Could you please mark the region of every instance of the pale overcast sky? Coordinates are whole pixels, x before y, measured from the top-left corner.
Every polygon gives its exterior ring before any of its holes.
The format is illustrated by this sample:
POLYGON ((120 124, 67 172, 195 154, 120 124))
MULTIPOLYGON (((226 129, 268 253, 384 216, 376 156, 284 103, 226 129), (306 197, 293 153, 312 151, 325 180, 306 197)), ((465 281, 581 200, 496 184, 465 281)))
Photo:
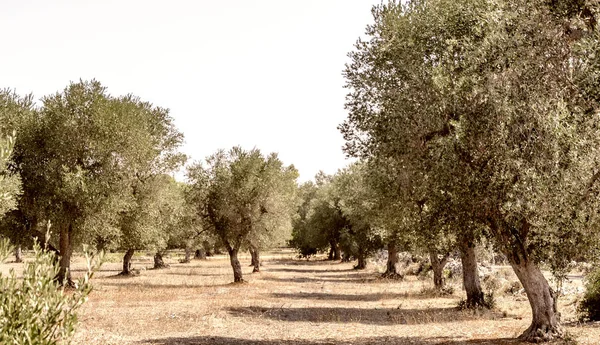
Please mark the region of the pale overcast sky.
POLYGON ((187 139, 183 151, 197 161, 219 149, 240 145, 248 149, 256 146, 264 152, 278 152, 285 164, 293 164, 300 170, 302 180, 310 180, 319 169, 331 174, 347 164, 342 151, 343 139, 336 128, 345 118, 342 70, 354 43, 372 20, 370 8, 382 0, 301 0, 155 1, 17 0, 0 2, 0 28, 3 38, 0 60, 0 87, 16 89, 20 94, 33 93, 37 98, 61 90, 71 81, 96 78, 114 95, 132 93, 159 106, 168 108, 187 139))

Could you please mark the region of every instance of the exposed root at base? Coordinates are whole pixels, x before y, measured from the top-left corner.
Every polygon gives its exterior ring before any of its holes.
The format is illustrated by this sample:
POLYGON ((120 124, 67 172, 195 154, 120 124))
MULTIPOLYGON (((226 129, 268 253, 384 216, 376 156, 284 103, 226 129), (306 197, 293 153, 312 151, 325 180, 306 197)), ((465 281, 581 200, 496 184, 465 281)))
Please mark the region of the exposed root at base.
POLYGON ((118 274, 117 275, 117 276, 130 277, 138 276, 140 275, 140 271, 136 269, 134 269, 128 272, 123 272, 123 271, 118 274))
POLYGON ((519 336, 519 340, 536 343, 548 342, 557 339, 563 338, 565 333, 563 329, 559 326, 554 327, 547 325, 542 325, 540 326, 532 324, 524 333, 519 336))

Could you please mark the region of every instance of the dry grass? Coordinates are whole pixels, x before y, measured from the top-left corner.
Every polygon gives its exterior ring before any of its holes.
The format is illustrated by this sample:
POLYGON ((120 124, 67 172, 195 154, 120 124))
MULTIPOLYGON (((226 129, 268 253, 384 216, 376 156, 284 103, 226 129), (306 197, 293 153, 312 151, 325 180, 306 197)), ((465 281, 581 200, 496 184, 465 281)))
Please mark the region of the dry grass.
MULTIPOLYGON (((431 282, 409 277, 404 281, 379 279, 374 266, 366 271, 354 271, 351 264, 323 261, 308 261, 294 260, 292 251, 265 254, 263 273, 251 274, 251 266, 243 267, 247 284, 231 285, 232 275, 227 256, 219 256, 186 264, 177 264, 177 257, 170 258, 171 269, 145 270, 138 277, 116 277, 120 267, 118 262, 106 263, 95 279, 95 290, 80 314, 80 324, 74 341, 75 345, 102 344, 171 345, 180 344, 255 345, 394 344, 520 344, 512 339, 528 326, 530 314, 527 300, 522 296, 502 296, 497 298, 498 310, 485 312, 459 311, 455 308, 462 294, 459 287, 454 295, 439 297, 423 293, 431 282)), ((600 326, 568 324, 566 329, 582 344, 600 344, 600 326)), ((151 267, 151 257, 141 256, 133 263, 136 268, 151 267)), ((572 301, 564 299, 561 310, 568 315, 573 309, 572 301)), ((248 266, 249 258, 242 256, 242 262, 248 266)), ((82 265, 76 261, 74 269, 81 269, 82 265)))

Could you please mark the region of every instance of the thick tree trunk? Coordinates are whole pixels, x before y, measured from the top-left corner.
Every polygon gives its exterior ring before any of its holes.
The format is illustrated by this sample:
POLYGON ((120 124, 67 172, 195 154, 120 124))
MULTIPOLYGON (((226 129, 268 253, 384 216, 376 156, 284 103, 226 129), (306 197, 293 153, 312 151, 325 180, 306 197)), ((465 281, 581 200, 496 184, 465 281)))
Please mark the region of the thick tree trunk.
POLYGON ((258 249, 254 248, 250 248, 251 260, 251 266, 253 266, 253 273, 260 272, 260 254, 258 249))
POLYGON ((133 256, 134 252, 134 249, 128 249, 123 258, 123 264, 122 271, 119 275, 129 275, 132 273, 131 268, 131 260, 133 256))
POLYGON ((526 247, 527 235, 530 230, 530 224, 524 219, 521 228, 516 229, 505 222, 501 216, 488 218, 491 231, 497 239, 499 243, 503 244, 502 249, 526 293, 532 310, 532 323, 526 331, 518 337, 522 340, 532 342, 538 342, 549 341, 563 336, 564 332, 559 322, 557 312, 556 297, 538 266, 533 262, 529 260, 529 254, 526 247))
POLYGON ((206 259, 206 255, 203 249, 197 249, 195 252, 195 259, 200 259, 198 260, 206 259))
POLYGON ((70 265, 70 259, 72 251, 71 244, 72 226, 69 222, 69 224, 62 224, 60 231, 59 238, 59 248, 60 254, 59 267, 59 271, 56 277, 57 281, 62 285, 64 284, 70 286, 75 285, 71 278, 70 265))
POLYGON ((328 255, 328 260, 333 260, 334 255, 334 251, 333 247, 330 247, 330 249, 328 255))
POLYGON ((397 272, 396 266, 399 260, 398 255, 397 247, 395 242, 391 241, 387 245, 388 251, 388 255, 386 267, 386 271, 383 273, 383 277, 389 278, 398 279, 402 278, 402 275, 397 272))
POLYGON ((430 259, 432 268, 434 275, 434 287, 440 291, 444 286, 445 282, 443 275, 443 270, 446 264, 449 257, 449 253, 445 254, 443 258, 440 259, 436 251, 430 251, 430 259))
POLYGON ((463 284, 467 295, 466 306, 468 308, 475 308, 485 306, 484 297, 480 283, 478 271, 475 247, 474 242, 466 240, 460 244, 463 279, 463 284))
POLYGON ((154 257, 154 269, 158 269, 169 268, 170 266, 164 262, 161 252, 157 252, 154 257))
POLYGON ((15 247, 15 261, 16 263, 20 263, 23 262, 22 252, 22 248, 20 244, 15 247))
POLYGON ((549 341, 557 337, 562 337, 565 333, 560 325, 557 313, 556 298, 555 294, 550 287, 546 279, 537 265, 527 260, 523 260, 518 263, 510 263, 524 288, 526 293, 532 310, 533 317, 531 326, 518 338, 527 341, 534 342, 549 341))
POLYGON ((243 279, 242 268, 240 263, 238 259, 238 249, 229 249, 230 262, 233 270, 234 276, 234 282, 236 283, 240 283, 244 281, 243 279))

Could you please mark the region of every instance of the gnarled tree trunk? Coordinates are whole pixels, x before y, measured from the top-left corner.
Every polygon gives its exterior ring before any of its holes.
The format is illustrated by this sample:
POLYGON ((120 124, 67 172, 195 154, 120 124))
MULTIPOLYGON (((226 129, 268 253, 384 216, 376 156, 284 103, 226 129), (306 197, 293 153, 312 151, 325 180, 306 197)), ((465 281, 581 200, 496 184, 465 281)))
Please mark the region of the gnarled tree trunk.
POLYGON ((251 266, 253 266, 253 273, 260 272, 260 254, 258 249, 256 248, 250 248, 251 260, 251 266))
POLYGON ((20 263, 23 262, 22 252, 22 248, 20 244, 16 246, 15 249, 14 254, 15 252, 15 261, 16 263, 20 263))
POLYGON ((228 250, 230 258, 230 262, 233 270, 234 276, 234 282, 236 283, 240 283, 244 281, 243 279, 242 268, 240 263, 238 259, 238 249, 233 248, 228 250))
POLYGON ((517 229, 513 228, 500 217, 489 218, 490 228, 495 237, 503 244, 501 248, 523 287, 527 295, 532 311, 532 323, 526 331, 518 337, 522 340, 532 342, 548 341, 564 336, 564 331, 559 322, 555 295, 537 264, 529 259, 529 253, 526 245, 530 224, 524 219, 522 227, 517 229))
POLYGON ((157 252, 154 257, 154 269, 158 269, 169 268, 170 266, 164 262, 161 252, 157 252))
POLYGON ((132 273, 131 268, 131 260, 133 256, 134 252, 134 249, 128 249, 125 254, 123 258, 123 264, 122 271, 119 275, 129 275, 132 273))
POLYGON ((460 247, 463 278, 463 283, 467 296, 466 304, 467 308, 475 308, 485 306, 484 299, 484 295, 481 288, 477 263, 475 248, 475 244, 467 238, 461 240, 460 247))
POLYGON ((395 241, 390 241, 387 246, 388 250, 388 255, 386 267, 386 271, 383 273, 383 277, 390 278, 399 279, 403 276, 397 272, 396 266, 399 260, 398 255, 397 247, 395 241))
POLYGON ((447 253, 440 259, 436 251, 430 251, 430 259, 432 268, 434 275, 434 287, 440 291, 444 286, 445 280, 443 276, 443 270, 447 262, 449 257, 449 253, 447 253))
POLYGON ((518 263, 510 263, 524 288, 528 298, 532 311, 532 324, 519 338, 523 340, 533 342, 548 341, 564 335, 564 331, 560 325, 557 313, 556 297, 543 274, 536 264, 527 260, 523 260, 518 263))

